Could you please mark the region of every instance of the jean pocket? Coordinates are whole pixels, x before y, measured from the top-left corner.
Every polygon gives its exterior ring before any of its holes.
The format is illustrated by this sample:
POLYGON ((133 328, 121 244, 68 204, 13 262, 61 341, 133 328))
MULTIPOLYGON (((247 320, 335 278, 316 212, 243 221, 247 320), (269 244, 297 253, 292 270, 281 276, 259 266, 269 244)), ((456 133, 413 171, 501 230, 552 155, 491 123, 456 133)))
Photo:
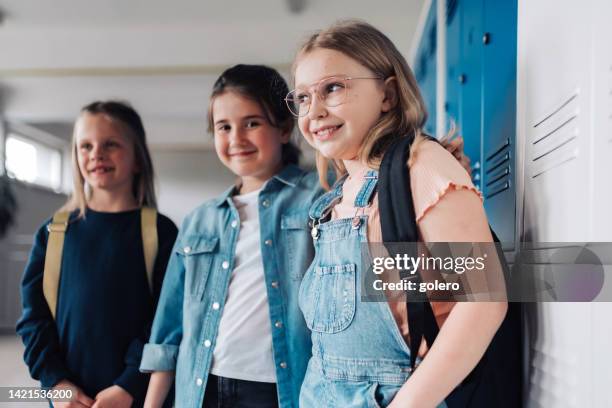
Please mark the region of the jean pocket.
POLYGON ((308 299, 304 304, 305 308, 305 317, 307 325, 312 331, 326 333, 336 333, 346 329, 352 321, 355 313, 356 301, 356 273, 355 264, 345 264, 330 266, 315 266, 314 270, 304 282, 302 290, 308 299))
POLYGON ((314 255, 314 248, 308 224, 309 217, 307 211, 300 211, 282 215, 281 220, 281 232, 283 240, 282 244, 284 266, 283 270, 285 270, 293 280, 301 280, 313 259, 314 255))
POLYGON ((214 257, 217 251, 218 238, 198 235, 184 236, 174 250, 184 257, 185 273, 185 293, 191 297, 202 301, 205 286, 213 264, 214 257))

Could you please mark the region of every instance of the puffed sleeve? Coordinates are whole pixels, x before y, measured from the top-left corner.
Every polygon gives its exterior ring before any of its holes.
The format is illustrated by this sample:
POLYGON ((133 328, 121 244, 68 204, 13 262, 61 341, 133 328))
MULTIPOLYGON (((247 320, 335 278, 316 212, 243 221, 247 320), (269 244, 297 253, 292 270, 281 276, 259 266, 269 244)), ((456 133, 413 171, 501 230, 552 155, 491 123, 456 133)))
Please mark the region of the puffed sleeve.
POLYGON ((466 190, 472 192, 482 200, 482 195, 473 184, 469 175, 457 160, 449 152, 436 142, 430 141, 421 141, 413 151, 410 163, 410 177, 417 224, 448 192, 455 190, 466 190))

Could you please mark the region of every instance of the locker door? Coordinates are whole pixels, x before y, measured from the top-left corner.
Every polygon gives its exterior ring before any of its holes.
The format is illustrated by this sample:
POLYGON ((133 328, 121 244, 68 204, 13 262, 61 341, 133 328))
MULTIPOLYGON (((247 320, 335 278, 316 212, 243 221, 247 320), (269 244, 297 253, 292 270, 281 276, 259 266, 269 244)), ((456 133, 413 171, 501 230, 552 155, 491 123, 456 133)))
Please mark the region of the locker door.
POLYGON ((446 92, 445 109, 447 116, 447 128, 449 130, 452 122, 457 126, 460 133, 462 132, 462 124, 460 118, 461 104, 460 91, 462 79, 461 74, 462 70, 461 35, 461 21, 460 8, 461 0, 447 0, 446 35, 446 61, 447 65, 446 72, 446 92))
POLYGON ((431 135, 436 135, 436 51, 437 47, 436 34, 436 1, 432 1, 419 47, 417 53, 414 70, 416 79, 422 94, 428 113, 428 119, 425 125, 425 131, 431 135))
POLYGON ((485 198, 485 207, 492 226, 504 244, 504 249, 513 250, 515 235, 515 144, 516 122, 516 50, 517 0, 493 1, 489 0, 484 4, 483 24, 484 32, 481 38, 483 50, 482 126, 483 154, 482 164, 483 172, 483 191, 485 198))
POLYGON ((481 99, 482 79, 482 14, 483 0, 461 0, 459 5, 461 16, 461 54, 462 58, 461 69, 458 79, 461 85, 460 98, 460 115, 461 133, 464 138, 466 154, 470 157, 472 166, 472 181, 482 191, 481 122, 481 115, 482 103, 481 99))
POLYGON ((612 184, 609 179, 612 172, 612 48, 609 43, 612 36, 612 26, 610 22, 612 15, 612 2, 608 0, 595 0, 592 8, 593 16, 590 20, 593 28, 591 33, 593 48, 592 59, 593 125, 593 192, 592 209, 589 213, 589 223, 592 227, 592 241, 612 242, 612 184))
POLYGON ((591 123, 590 119, 591 105, 590 38, 591 26, 590 1, 560 3, 554 0, 541 0, 521 4, 519 43, 519 66, 521 70, 520 96, 521 138, 525 145, 524 182, 524 240, 543 243, 550 242, 587 242, 590 238, 588 217, 593 208, 591 190, 593 181, 590 170, 592 160, 591 123))

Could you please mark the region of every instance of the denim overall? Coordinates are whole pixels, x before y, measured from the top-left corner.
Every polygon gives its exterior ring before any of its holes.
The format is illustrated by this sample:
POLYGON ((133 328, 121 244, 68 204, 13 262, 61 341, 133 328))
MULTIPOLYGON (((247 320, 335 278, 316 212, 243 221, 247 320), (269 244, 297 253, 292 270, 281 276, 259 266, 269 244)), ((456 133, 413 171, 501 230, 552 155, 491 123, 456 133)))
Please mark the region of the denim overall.
POLYGON ((312 234, 315 247, 315 258, 305 275, 300 288, 299 303, 307 324, 312 332, 312 354, 300 394, 300 406, 309 408, 320 407, 386 407, 409 377, 411 372, 409 347, 401 335, 387 302, 361 302, 363 270, 361 250, 367 248, 367 216, 362 214, 373 198, 378 180, 376 171, 371 170, 366 174, 364 183, 356 197, 354 205, 357 209, 355 217, 322 222, 330 212, 332 207, 342 196, 343 179, 339 180, 333 189, 315 201, 310 210, 309 215, 313 222, 312 234))

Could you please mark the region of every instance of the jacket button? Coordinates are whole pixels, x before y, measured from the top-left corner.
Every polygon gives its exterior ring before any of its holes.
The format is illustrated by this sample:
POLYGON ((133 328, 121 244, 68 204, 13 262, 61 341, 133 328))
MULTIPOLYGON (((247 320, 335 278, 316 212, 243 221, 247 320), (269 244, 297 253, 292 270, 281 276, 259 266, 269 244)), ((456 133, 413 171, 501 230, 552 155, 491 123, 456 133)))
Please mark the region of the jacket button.
POLYGON ((208 348, 211 346, 211 341, 207 339, 207 340, 204 341, 204 346, 208 348))
POLYGON ((196 384, 198 387, 202 386, 203 382, 204 381, 200 378, 197 378, 196 380, 196 384))
POLYGON ((273 281, 272 280, 271 285, 273 288, 278 288, 279 284, 278 281, 273 281))
POLYGON ((269 207, 271 203, 270 204, 270 200, 266 199, 264 201, 263 199, 262 205, 267 208, 268 207, 269 207))
POLYGON ((270 246, 272 245, 272 240, 268 239, 264 241, 265 245, 270 246))
POLYGON ((284 362, 282 362, 279 364, 281 368, 285 369, 286 367, 287 369, 287 363, 283 361, 284 362))
POLYGON ((218 302, 214 302, 212 305, 212 307, 214 310, 218 310, 220 308, 220 304, 218 302))
POLYGON ((235 220, 234 219, 231 223, 231 227, 234 228, 236 228, 238 224, 239 223, 235 220))
POLYGON ((222 266, 223 269, 228 269, 229 267, 229 262, 227 261, 223 261, 222 266))
POLYGON ((282 322, 280 321, 276 321, 274 325, 275 325, 276 328, 281 328, 282 326, 282 322))
POLYGON ((184 253, 190 253, 191 251, 191 247, 189 246, 187 246, 183 248, 184 253))

